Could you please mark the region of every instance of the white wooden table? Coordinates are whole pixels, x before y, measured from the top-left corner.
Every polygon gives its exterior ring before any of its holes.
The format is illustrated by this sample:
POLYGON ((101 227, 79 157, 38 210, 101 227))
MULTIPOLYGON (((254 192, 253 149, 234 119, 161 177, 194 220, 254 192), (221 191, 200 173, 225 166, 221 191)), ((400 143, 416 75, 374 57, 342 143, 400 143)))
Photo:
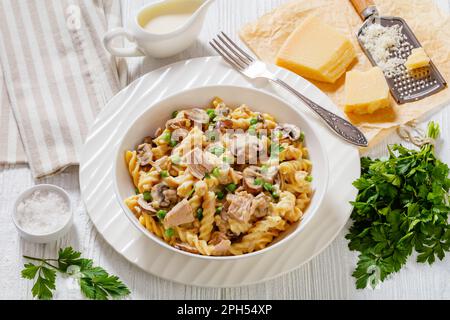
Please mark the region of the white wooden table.
MULTIPOLYGON (((0 166, 0 299, 31 299, 31 282, 20 278, 20 272, 23 262, 21 254, 55 256, 58 247, 70 245, 78 249, 111 272, 121 277, 131 290, 133 299, 446 299, 450 299, 450 257, 431 266, 417 264, 413 260, 399 273, 375 290, 356 290, 351 274, 356 262, 356 255, 348 250, 345 236, 346 230, 342 231, 331 245, 315 259, 293 272, 262 284, 230 289, 210 289, 182 285, 160 279, 133 266, 117 254, 102 238, 92 225, 80 199, 78 176, 78 168, 72 168, 57 176, 35 182, 31 177, 29 169, 23 166, 0 166), (20 239, 12 223, 10 216, 14 200, 21 191, 36 183, 49 183, 61 186, 71 194, 75 208, 75 223, 69 235, 54 245, 40 245, 32 244, 20 239)), ((176 57, 162 60, 144 59, 129 59, 128 82, 151 70, 175 61, 195 57, 213 55, 206 42, 220 30, 234 34, 242 24, 256 18, 267 11, 285 1, 281 0, 217 0, 209 12, 205 26, 199 40, 193 47, 176 57)), ((450 164, 450 105, 432 117, 441 124, 444 141, 438 147, 439 156, 446 162, 450 164)), ((132 16, 136 9, 152 0, 122 0, 124 20, 132 16)), ((372 156, 385 156, 385 144, 400 141, 393 135, 372 151, 372 156)), ((61 283, 56 298, 76 298, 79 296, 61 283)), ((450 12, 450 0, 436 0, 443 10, 450 12)))

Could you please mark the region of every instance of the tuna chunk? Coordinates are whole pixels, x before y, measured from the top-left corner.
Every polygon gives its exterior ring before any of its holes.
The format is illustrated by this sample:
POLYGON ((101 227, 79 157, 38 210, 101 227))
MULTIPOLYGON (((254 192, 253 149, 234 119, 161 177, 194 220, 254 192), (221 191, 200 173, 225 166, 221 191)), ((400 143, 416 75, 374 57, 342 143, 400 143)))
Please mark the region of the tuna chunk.
POLYGON ((164 225, 167 227, 173 227, 192 222, 195 220, 194 217, 192 208, 189 204, 188 200, 184 199, 171 209, 167 214, 164 219, 164 225))
POLYGON ((185 156, 185 161, 187 165, 189 170, 193 176, 199 179, 203 179, 205 177, 206 173, 210 173, 218 164, 218 158, 209 152, 205 152, 198 148, 194 149, 185 156))
POLYGON ((229 240, 221 240, 216 246, 215 244, 212 254, 215 255, 224 255, 228 254, 231 245, 231 241, 229 240))
POLYGON ((226 199, 228 203, 228 208, 226 212, 226 216, 233 218, 239 221, 246 222, 250 221, 251 215, 251 209, 252 201, 254 198, 252 195, 244 191, 234 194, 228 194, 226 199))

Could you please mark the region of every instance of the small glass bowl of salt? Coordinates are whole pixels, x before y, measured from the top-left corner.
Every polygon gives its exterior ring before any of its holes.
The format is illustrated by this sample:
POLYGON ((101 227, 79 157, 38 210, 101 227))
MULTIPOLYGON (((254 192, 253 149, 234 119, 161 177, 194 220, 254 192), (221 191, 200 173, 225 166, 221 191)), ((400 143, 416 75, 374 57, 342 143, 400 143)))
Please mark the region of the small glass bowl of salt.
POLYGON ((57 240, 66 234, 72 226, 73 216, 71 202, 70 198, 67 192, 61 188, 53 185, 41 184, 30 188, 24 191, 17 199, 14 206, 13 215, 12 219, 20 235, 25 239, 31 242, 40 243, 49 243, 57 240))

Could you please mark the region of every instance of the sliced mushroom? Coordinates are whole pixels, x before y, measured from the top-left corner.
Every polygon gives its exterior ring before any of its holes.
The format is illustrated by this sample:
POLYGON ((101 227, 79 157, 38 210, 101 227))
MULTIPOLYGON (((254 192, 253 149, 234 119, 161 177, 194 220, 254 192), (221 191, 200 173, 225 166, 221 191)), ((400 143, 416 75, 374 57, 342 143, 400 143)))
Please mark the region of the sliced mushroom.
POLYGON ((257 117, 258 122, 260 122, 264 123, 265 122, 265 118, 264 117, 260 112, 259 114, 258 112, 257 117))
POLYGON ((172 133, 172 140, 180 142, 181 141, 188 136, 189 132, 187 129, 181 128, 177 128, 179 129, 175 129, 172 133))
POLYGON ((137 157, 141 166, 145 166, 151 164, 151 163, 153 159, 152 147, 151 145, 147 143, 142 143, 144 144, 139 145, 137 149, 137 157))
POLYGON ((185 113, 186 117, 194 122, 204 124, 209 123, 210 119, 209 116, 205 110, 197 108, 196 108, 185 111, 185 113))
POLYGON ((258 153, 264 149, 263 143, 257 136, 248 134, 237 134, 232 138, 231 145, 231 152, 237 159, 237 164, 247 163, 256 164, 258 160, 258 153))
POLYGON ((221 131, 225 129, 229 129, 233 128, 233 122, 231 119, 223 117, 224 118, 220 117, 222 118, 218 118, 215 125, 215 129, 221 130, 221 131))
POLYGON ((215 110, 216 114, 221 117, 226 117, 230 114, 231 110, 231 109, 226 106, 224 102, 218 104, 215 110))
POLYGON ((144 210, 148 212, 155 213, 156 213, 156 209, 149 203, 146 201, 145 201, 143 197, 139 197, 137 202, 140 207, 144 210))
POLYGON ((153 138, 149 136, 148 136, 144 138, 143 142, 151 145, 153 142, 153 138))
POLYGON ((256 166, 248 166, 243 172, 244 184, 247 190, 252 193, 256 193, 261 192, 263 187, 261 182, 259 185, 254 183, 257 178, 262 179, 261 168, 256 166))
POLYGON ((164 183, 159 183, 152 188, 151 195, 153 199, 153 201, 157 203, 161 208, 167 208, 173 203, 177 202, 178 198, 177 195, 176 190, 170 189, 168 185, 164 183))
POLYGON ((164 225, 167 227, 173 227, 192 222, 195 220, 193 213, 193 210, 189 203, 188 199, 184 199, 173 207, 166 215, 164 219, 164 225))
POLYGON ((158 129, 157 128, 154 134, 154 138, 155 138, 159 137, 163 132, 163 130, 160 126, 158 129))
POLYGON ((186 128, 190 127, 191 123, 189 119, 185 118, 180 116, 181 117, 177 117, 166 122, 166 127, 167 129, 176 130, 182 128, 186 128))
POLYGON ((283 124, 279 124, 274 130, 275 133, 281 132, 281 139, 289 138, 290 140, 294 141, 298 140, 301 136, 301 130, 296 126, 292 124, 288 124, 287 123, 283 124))
POLYGON ((262 170, 261 168, 261 174, 262 174, 265 181, 271 183, 277 182, 276 181, 278 174, 279 169, 278 166, 271 166, 266 169, 268 170, 262 170))

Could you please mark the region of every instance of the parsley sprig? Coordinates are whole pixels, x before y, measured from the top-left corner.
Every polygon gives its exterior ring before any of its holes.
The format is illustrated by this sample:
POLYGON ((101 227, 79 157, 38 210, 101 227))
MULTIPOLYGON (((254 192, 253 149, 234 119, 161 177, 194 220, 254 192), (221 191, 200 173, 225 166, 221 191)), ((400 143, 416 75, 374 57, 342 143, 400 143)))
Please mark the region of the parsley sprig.
POLYGON ((79 281, 81 292, 89 299, 104 300, 121 298, 130 294, 130 291, 117 276, 109 275, 102 267, 94 267, 91 259, 81 258, 81 253, 73 250, 70 246, 59 250, 57 259, 44 259, 27 256, 23 258, 39 262, 38 264, 30 263, 26 263, 21 273, 23 278, 32 280, 36 279, 32 291, 33 297, 40 299, 47 300, 53 298, 53 292, 56 288, 55 282, 57 272, 77 277, 79 281))
MULTIPOLYGON (((349 241, 349 249, 360 252, 358 263, 353 275, 356 279, 356 288, 375 287, 390 275, 400 270, 414 250, 418 253, 417 262, 431 264, 437 259, 442 260, 450 248, 450 227, 448 220, 450 209, 448 197, 450 186, 449 167, 435 157, 433 144, 426 144, 418 150, 410 150, 400 145, 394 145, 388 148, 390 155, 387 160, 361 158, 362 170, 361 178, 355 181, 354 185, 360 192, 352 204, 354 208, 351 217, 354 223, 346 237, 349 241)), ((439 136, 439 126, 431 121, 428 127, 428 137, 435 139, 439 136)))

